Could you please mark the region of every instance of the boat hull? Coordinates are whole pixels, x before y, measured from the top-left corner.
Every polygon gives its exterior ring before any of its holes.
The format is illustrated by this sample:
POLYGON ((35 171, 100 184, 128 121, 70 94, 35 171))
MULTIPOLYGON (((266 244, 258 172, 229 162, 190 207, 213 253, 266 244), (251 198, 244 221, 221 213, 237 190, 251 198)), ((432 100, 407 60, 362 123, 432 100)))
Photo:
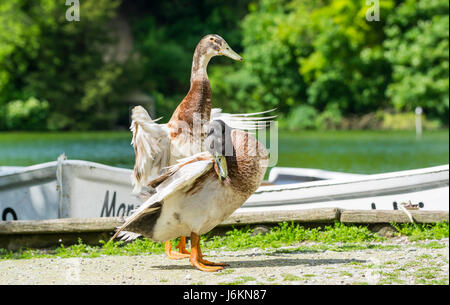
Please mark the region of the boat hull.
MULTIPOLYGON (((60 218, 81 218, 125 216, 141 204, 141 200, 131 194, 131 170, 113 167, 86 161, 70 160, 61 160, 42 164, 0 174, 0 220, 34 220, 60 218)), ((291 210, 333 207, 344 209, 357 209, 366 210, 370 209, 389 210, 399 208, 402 202, 420 203, 423 210, 449 210, 449 165, 429 168, 373 175, 341 175, 333 179, 308 182, 261 186, 236 213, 291 210)))

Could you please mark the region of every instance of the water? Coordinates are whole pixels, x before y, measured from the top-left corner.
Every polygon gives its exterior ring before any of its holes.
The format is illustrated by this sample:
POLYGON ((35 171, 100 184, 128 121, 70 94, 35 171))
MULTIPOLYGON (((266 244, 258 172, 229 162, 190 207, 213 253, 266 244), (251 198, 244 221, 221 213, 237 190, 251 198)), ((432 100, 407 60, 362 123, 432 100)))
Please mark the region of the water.
MULTIPOLYGON (((277 166, 316 168, 337 171, 366 174, 386 172, 426 167, 445 164, 449 164, 449 130, 444 131, 424 132, 421 140, 417 140, 414 132, 350 131, 312 131, 295 133, 279 131, 279 153, 277 166)), ((91 161, 124 168, 132 168, 134 161, 134 151, 130 145, 131 133, 127 131, 119 132, 96 132, 76 133, 72 132, 58 133, 0 133, 0 166, 26 166, 44 162, 54 161, 61 153, 65 153, 69 159, 77 159, 91 161)))
POLYGON ((446 131, 428 132, 420 140, 416 139, 415 132, 369 131, 342 131, 308 132, 293 134, 285 133, 281 135, 279 140, 280 156, 278 166, 289 166, 296 167, 317 168, 336 171, 365 174, 370 174, 419 168, 445 164, 449 164, 449 134, 447 129, 446 131))
POLYGON ((130 144, 131 140, 131 133, 127 132, 101 132, 73 133, 0 133, 0 165, 26 166, 44 162, 55 161, 60 154, 65 153, 69 159, 74 159, 91 161, 119 167, 130 168, 133 166, 134 158, 134 150, 130 144))

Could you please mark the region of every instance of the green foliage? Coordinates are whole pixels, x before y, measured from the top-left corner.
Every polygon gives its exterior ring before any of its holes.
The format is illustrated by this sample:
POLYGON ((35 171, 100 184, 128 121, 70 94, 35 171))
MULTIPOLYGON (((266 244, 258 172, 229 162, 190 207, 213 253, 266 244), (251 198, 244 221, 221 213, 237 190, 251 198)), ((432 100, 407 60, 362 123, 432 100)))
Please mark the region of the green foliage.
MULTIPOLYGON (((310 1, 294 0, 289 2, 278 0, 262 0, 250 7, 250 12, 242 23, 245 64, 242 68, 245 72, 239 72, 253 81, 241 84, 228 81, 235 78, 229 75, 221 79, 226 85, 212 88, 222 101, 233 99, 244 107, 258 103, 258 110, 278 107, 279 111, 286 114, 296 105, 308 104, 320 112, 329 108, 318 124, 335 126, 342 114, 369 112, 386 104, 384 96, 384 92, 389 80, 390 68, 383 56, 382 48, 383 28, 379 22, 369 23, 365 20, 366 1, 341 0, 331 1, 310 1), (237 90, 239 85, 247 90, 246 96, 237 90)), ((387 15, 394 5, 389 1, 381 1, 381 14, 387 15)), ((220 72, 212 76, 213 84, 219 83, 220 72)))
POLYGON ((292 121, 290 128, 336 128, 344 116, 359 115, 393 107, 401 111, 413 111, 416 106, 422 106, 430 118, 438 117, 448 125, 448 70, 448 36, 448 1, 407 0, 403 1, 380 0, 380 21, 368 22, 365 17, 368 7, 367 0, 357 0, 303 1, 261 0, 250 6, 250 11, 242 23, 245 62, 243 66, 230 69, 225 73, 214 70, 211 78, 216 101, 225 108, 234 103, 245 109, 261 110, 275 107, 292 121), (308 121, 300 124, 297 120, 305 109, 303 105, 314 107, 317 113, 324 113, 315 123, 308 121))
MULTIPOLYGON (((82 19, 78 22, 69 22, 64 18, 67 7, 64 2, 49 0, 36 1, 14 0, 0 2, 0 26, 2 30, 0 37, 0 109, 12 100, 34 98, 48 100, 50 113, 49 124, 51 129, 84 129, 88 128, 105 129, 111 126, 103 125, 106 121, 113 121, 117 118, 118 98, 121 93, 119 82, 121 71, 115 62, 105 62, 104 57, 104 49, 114 41, 107 24, 115 15, 119 0, 91 0, 81 1, 82 19)), ((14 126, 5 126, 10 129, 14 126)))
MULTIPOLYGON (((142 1, 134 7, 135 11, 130 18, 132 31, 135 38, 135 51, 139 55, 137 61, 133 64, 137 65, 135 81, 140 89, 150 93, 155 97, 156 105, 156 115, 169 119, 178 104, 189 90, 191 66, 194 50, 201 37, 211 33, 215 33, 222 36, 236 52, 240 52, 242 35, 238 26, 239 22, 246 14, 249 0, 234 2, 223 0, 192 0, 181 6, 178 0, 169 0, 167 1, 142 1), (138 11, 141 7, 147 11, 147 15, 142 15, 138 11)), ((226 70, 232 62, 227 58, 214 58, 211 62, 211 68, 221 66, 226 70)), ((218 96, 214 92, 214 98, 218 96)))
POLYGON ((329 104, 322 113, 318 113, 315 107, 308 105, 302 105, 295 108, 288 115, 286 119, 281 118, 280 123, 280 128, 284 129, 286 128, 292 131, 304 130, 313 129, 337 129, 340 127, 342 119, 342 115, 337 105, 335 104, 329 104))
POLYGON ((69 22, 64 18, 67 7, 63 1, 47 0, 11 0, 0 2, 0 130, 16 129, 17 124, 6 124, 7 105, 18 100, 26 101, 32 97, 48 103, 46 123, 36 125, 23 122, 20 126, 42 129, 44 125, 51 130, 80 129, 108 129, 129 124, 129 106, 126 102, 128 96, 137 91, 151 96, 155 102, 156 115, 168 118, 189 89, 189 76, 194 47, 203 35, 213 33, 223 36, 234 49, 244 57, 244 63, 236 63, 227 58, 214 58, 208 71, 213 91, 213 105, 231 112, 259 111, 276 108, 289 129, 333 129, 349 126, 342 121, 355 117, 360 118, 383 109, 395 109, 399 112, 412 112, 416 106, 421 106, 428 118, 448 125, 449 110, 449 4, 447 0, 380 0, 380 21, 368 22, 365 17, 369 5, 366 0, 246 0, 234 2, 223 0, 191 0, 181 6, 178 0, 157 1, 81 0, 81 21, 69 22), (130 24, 130 50, 124 58, 118 55, 119 29, 121 19, 130 24))
POLYGON ((412 110, 417 106, 421 106, 429 116, 440 118, 448 124, 449 109, 449 2, 445 0, 405 0, 398 6, 395 13, 388 16, 387 23, 385 30, 387 38, 384 44, 386 57, 393 67, 393 81, 389 84, 387 95, 398 110, 412 110))
MULTIPOLYGON (((264 110, 276 108, 281 112, 286 114, 293 105, 304 100, 306 87, 302 77, 298 72, 298 66, 295 47, 302 48, 305 44, 300 41, 292 41, 293 37, 288 30, 295 30, 296 26, 291 23, 295 21, 291 13, 294 9, 287 6, 287 2, 282 0, 261 0, 258 4, 254 3, 249 6, 250 12, 242 22, 243 43, 245 51, 243 55, 244 61, 242 65, 235 65, 233 70, 229 69, 226 73, 212 72, 211 79, 215 103, 227 110, 233 110, 239 106, 241 112, 245 110, 264 110)), ((307 3, 302 5, 297 9, 308 8, 315 5, 307 3)))
MULTIPOLYGON (((391 130, 415 130, 416 126, 416 116, 414 112, 398 113, 382 112, 384 113, 378 113, 379 118, 381 122, 380 129, 391 130)), ((424 115, 422 115, 422 125, 423 129, 428 130, 434 130, 438 129, 442 127, 442 125, 439 120, 433 119, 435 120, 430 120, 424 115)))
MULTIPOLYGON (((383 37, 383 21, 377 22, 366 22, 365 15, 367 8, 366 1, 342 0, 336 0, 314 11, 309 15, 313 38, 312 45, 313 49, 312 53, 301 56, 296 60, 301 64, 300 72, 308 83, 308 102, 319 109, 323 109, 329 104, 335 104, 344 113, 363 113, 376 109, 385 105, 384 91, 389 80, 390 68, 383 56, 381 44, 383 37)), ((385 16, 389 14, 393 6, 392 0, 380 1, 380 15, 385 16)), ((302 12, 297 12, 299 17, 302 12)))
POLYGON ((307 105, 302 105, 297 107, 291 112, 287 118, 287 128, 292 131, 304 129, 316 129, 317 125, 317 121, 318 115, 317 111, 314 107, 307 105))
POLYGON ((4 121, 6 126, 6 128, 14 130, 45 130, 47 127, 47 120, 49 113, 49 103, 46 101, 40 101, 35 98, 31 97, 25 101, 20 100, 12 101, 6 105, 5 117, 4 121))
POLYGON ((336 104, 328 104, 323 112, 318 116, 317 120, 317 124, 321 129, 325 129, 329 130, 332 129, 336 129, 340 127, 343 117, 340 110, 339 111, 339 106, 336 104))

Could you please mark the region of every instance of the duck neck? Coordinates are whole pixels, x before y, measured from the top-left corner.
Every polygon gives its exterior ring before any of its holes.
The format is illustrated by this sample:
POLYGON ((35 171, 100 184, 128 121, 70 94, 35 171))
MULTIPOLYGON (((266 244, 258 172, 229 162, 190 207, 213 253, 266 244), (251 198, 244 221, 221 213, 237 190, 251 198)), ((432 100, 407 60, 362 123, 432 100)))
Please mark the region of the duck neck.
POLYGON ((200 120, 209 122, 212 105, 212 94, 210 85, 206 70, 208 64, 211 57, 199 51, 199 47, 197 47, 194 56, 192 66, 190 89, 188 93, 181 103, 180 103, 172 116, 171 121, 183 121, 189 124, 192 129, 194 120, 195 115, 200 115, 200 120))
POLYGON ((195 51, 194 54, 192 63, 191 76, 190 81, 191 85, 191 89, 194 81, 204 81, 206 80, 209 84, 209 81, 207 73, 207 67, 212 56, 201 51, 204 49, 198 46, 195 51))
POLYGON ((194 54, 191 73, 190 85, 190 89, 187 96, 188 97, 185 101, 189 104, 189 108, 195 112, 201 114, 201 118, 209 122, 212 105, 212 94, 210 84, 207 73, 207 67, 210 60, 212 56, 206 54, 202 54, 197 48, 194 54))

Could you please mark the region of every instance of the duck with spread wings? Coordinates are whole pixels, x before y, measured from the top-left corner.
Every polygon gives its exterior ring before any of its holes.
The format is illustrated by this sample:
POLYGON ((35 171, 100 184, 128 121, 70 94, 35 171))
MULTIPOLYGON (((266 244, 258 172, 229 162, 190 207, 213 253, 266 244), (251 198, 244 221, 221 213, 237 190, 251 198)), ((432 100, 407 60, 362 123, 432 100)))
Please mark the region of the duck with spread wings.
MULTIPOLYGON (((207 66, 212 57, 223 55, 238 61, 243 59, 230 48, 226 41, 218 35, 212 34, 202 38, 196 47, 193 58, 190 82, 190 89, 188 93, 178 106, 167 124, 158 124, 156 120, 152 120, 146 110, 140 106, 134 107, 132 111, 132 119, 131 128, 133 135, 132 142, 135 152, 135 163, 132 177, 133 193, 139 193, 152 187, 149 184, 154 178, 163 173, 164 169, 177 163, 177 160, 188 157, 205 150, 204 142, 206 129, 211 121, 219 119, 231 127, 243 130, 253 130, 267 127, 273 117, 264 115, 271 110, 257 113, 241 114, 230 114, 224 113, 218 108, 212 108, 212 94, 207 72, 207 66)), ((189 252, 185 247, 185 237, 180 237, 179 252, 172 251, 170 240, 166 241, 166 253, 169 258, 176 259, 190 256, 189 252)))
POLYGON ((215 120, 210 123, 205 141, 206 145, 206 151, 181 160, 162 175, 149 182, 154 189, 155 193, 127 218, 122 226, 118 228, 113 238, 132 239, 142 235, 154 241, 162 242, 183 236, 191 236, 191 251, 189 255, 191 264, 202 271, 216 271, 222 269, 225 264, 211 262, 204 259, 200 247, 200 235, 207 233, 230 215, 245 202, 252 193, 260 186, 268 164, 268 154, 266 148, 251 135, 243 131, 231 128, 221 120, 215 120))

